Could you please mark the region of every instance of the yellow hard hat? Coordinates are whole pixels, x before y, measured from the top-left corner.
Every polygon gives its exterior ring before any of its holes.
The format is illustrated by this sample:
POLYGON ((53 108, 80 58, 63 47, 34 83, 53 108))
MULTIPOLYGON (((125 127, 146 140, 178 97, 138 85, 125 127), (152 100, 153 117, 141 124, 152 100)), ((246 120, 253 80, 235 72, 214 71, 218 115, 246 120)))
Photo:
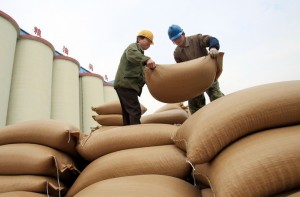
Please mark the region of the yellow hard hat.
POLYGON ((139 32, 137 36, 142 36, 148 38, 151 42, 151 44, 154 44, 153 39, 154 37, 152 32, 148 30, 143 30, 139 32))

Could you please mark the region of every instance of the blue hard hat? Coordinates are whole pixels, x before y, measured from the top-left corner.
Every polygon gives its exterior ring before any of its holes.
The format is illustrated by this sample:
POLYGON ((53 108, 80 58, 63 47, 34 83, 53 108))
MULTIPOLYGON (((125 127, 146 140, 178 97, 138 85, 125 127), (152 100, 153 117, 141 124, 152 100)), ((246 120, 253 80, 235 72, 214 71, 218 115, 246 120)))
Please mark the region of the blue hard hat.
POLYGON ((177 38, 185 32, 183 30, 180 26, 176 25, 171 25, 168 30, 169 39, 173 41, 177 39, 177 38))

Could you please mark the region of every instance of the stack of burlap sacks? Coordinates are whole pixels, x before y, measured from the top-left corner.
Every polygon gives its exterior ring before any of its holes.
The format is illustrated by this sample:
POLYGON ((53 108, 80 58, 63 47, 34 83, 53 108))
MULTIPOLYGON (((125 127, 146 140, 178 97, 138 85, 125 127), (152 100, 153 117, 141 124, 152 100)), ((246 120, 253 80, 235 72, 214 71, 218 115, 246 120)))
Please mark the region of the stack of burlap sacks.
POLYGON ((154 123, 169 124, 175 124, 179 125, 186 121, 190 115, 190 113, 187 106, 183 106, 185 105, 181 102, 179 103, 169 103, 164 105, 158 109, 153 113, 148 115, 145 115, 141 117, 141 123, 144 124, 154 123))
POLYGON ((156 196, 199 196, 199 190, 184 180, 191 173, 191 167, 186 161, 185 153, 174 145, 172 138, 179 127, 175 125, 163 124, 148 124, 125 126, 102 127, 88 135, 80 134, 78 129, 66 123, 54 120, 34 120, 0 128, 0 138, 2 154, 1 166, 3 176, 2 185, 0 192, 0 196, 100 196, 114 196, 118 195, 125 196, 141 196, 145 194, 156 196), (81 168, 77 167, 75 163, 86 164, 81 168), (82 173, 77 169, 83 169, 82 173))
POLYGON ((80 143, 76 148, 79 154, 90 162, 79 176, 68 192, 66 196, 141 196, 199 196, 201 192, 191 184, 184 180, 191 172, 191 167, 186 161, 185 152, 176 147, 173 142, 172 138, 179 127, 175 125, 163 124, 143 124, 139 125, 134 125, 119 127, 103 130, 99 129, 80 139, 80 143))
MULTIPOLYGON (((141 103, 141 109, 142 113, 141 122, 143 124, 150 124, 154 123, 167 124, 181 124, 188 118, 189 114, 188 108, 182 104, 184 103, 176 103, 172 104, 167 104, 163 106, 157 110, 153 113, 148 115, 143 115, 148 109, 141 103)), ((90 108, 98 114, 91 117, 102 126, 123 126, 122 111, 121 106, 119 100, 115 100, 113 101, 107 102, 98 106, 90 108)))
MULTIPOLYGON (((121 106, 119 100, 112 100, 114 101, 107 102, 98 106, 93 106, 92 105, 91 110, 97 113, 97 115, 93 115, 92 118, 101 125, 104 126, 122 126, 123 124, 122 111, 121 106)), ((141 111, 143 115, 147 110, 147 109, 145 106, 141 104, 141 111)))
MULTIPOLYGON (((263 85, 250 88, 227 95, 210 103, 188 118, 182 125, 157 123, 125 126, 113 126, 101 127, 88 135, 73 135, 69 132, 63 132, 73 143, 67 146, 73 150, 66 151, 66 142, 57 142, 64 147, 63 152, 69 152, 68 155, 74 155, 78 154, 87 162, 79 175, 76 179, 65 179, 73 182, 63 195, 67 197, 73 196, 77 197, 116 196, 128 197, 137 196, 195 197, 268 196, 299 196, 300 180, 300 81, 289 81, 263 85)), ((1 144, 28 143, 42 144, 37 137, 14 139, 2 135, 4 128, 0 128, 0 139, 11 139, 1 144)), ((26 162, 18 161, 26 176, 35 165, 28 157, 26 162)), ((52 168, 48 168, 46 175, 55 178, 52 168)), ((48 144, 46 146, 52 147, 56 150, 62 150, 61 146, 48 144)), ((40 132, 45 141, 52 141, 50 137, 45 137, 45 132, 40 132)), ((15 148, 8 148, 11 154, 22 150, 15 148)), ((10 174, 19 175, 21 171, 11 169, 10 174)), ((7 162, 3 161, 1 157, 2 168, 9 168, 7 162)), ((51 125, 44 123, 40 129, 49 129, 51 125)), ((72 128, 65 128, 61 131, 72 131, 72 128)), ((9 173, 5 170, 1 170, 5 176, 9 173)), ((25 151, 33 153, 37 149, 25 151)), ((26 192, 38 192, 27 189, 26 192)), ((59 178, 64 183, 63 175, 59 178)), ((30 130, 23 130, 24 134, 30 130)), ((57 192, 52 194, 57 197, 57 192)), ((37 134, 29 134, 33 137, 37 134)))
POLYGON ((177 147, 187 153, 187 160, 193 165, 193 174, 198 185, 203 185, 209 187, 214 195, 219 197, 238 196, 272 196, 284 192, 295 189, 294 195, 300 196, 300 144, 300 81, 289 81, 262 85, 242 90, 225 96, 209 104, 191 116, 178 130, 173 139, 177 147))
POLYGON ((82 172, 68 192, 67 196, 131 196, 146 196, 150 193, 156 191, 155 196, 219 196, 223 197, 232 196, 274 196, 278 195, 291 196, 299 195, 300 179, 300 92, 300 81, 290 81, 263 85, 239 91, 225 96, 209 104, 188 118, 182 125, 152 124, 137 125, 98 130, 80 140, 81 144, 76 147, 79 154, 91 162, 82 172), (191 173, 194 178, 194 182, 197 187, 186 181, 191 173))
POLYGON ((79 129, 65 122, 52 120, 33 120, 0 128, 0 196, 57 196, 64 196, 79 174, 79 168, 76 162, 82 162, 80 157, 75 148, 78 137, 73 137, 79 135, 79 129))
POLYGON ((66 196, 94 196, 98 195, 113 196, 142 196, 157 189, 156 196, 176 196, 172 191, 181 196, 269 196, 295 189, 300 186, 300 149, 297 143, 300 139, 300 106, 299 81, 292 81, 259 86, 247 89, 228 95, 209 104, 187 119, 181 126, 162 124, 149 124, 120 127, 95 131, 91 135, 83 137, 77 147, 78 153, 91 162, 83 171, 69 190, 66 196), (184 181, 191 173, 195 177, 195 183, 206 189, 199 189, 184 181), (185 191, 184 195, 178 191, 185 191))

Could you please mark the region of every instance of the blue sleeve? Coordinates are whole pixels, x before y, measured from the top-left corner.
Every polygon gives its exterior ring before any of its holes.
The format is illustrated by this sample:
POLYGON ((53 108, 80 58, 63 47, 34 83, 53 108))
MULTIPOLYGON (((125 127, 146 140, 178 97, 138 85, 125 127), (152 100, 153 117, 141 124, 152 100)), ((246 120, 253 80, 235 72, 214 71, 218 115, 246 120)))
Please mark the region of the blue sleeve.
POLYGON ((209 40, 209 44, 208 42, 209 46, 209 50, 211 48, 217 48, 215 49, 219 50, 220 46, 218 39, 214 38, 216 37, 211 37, 209 40))

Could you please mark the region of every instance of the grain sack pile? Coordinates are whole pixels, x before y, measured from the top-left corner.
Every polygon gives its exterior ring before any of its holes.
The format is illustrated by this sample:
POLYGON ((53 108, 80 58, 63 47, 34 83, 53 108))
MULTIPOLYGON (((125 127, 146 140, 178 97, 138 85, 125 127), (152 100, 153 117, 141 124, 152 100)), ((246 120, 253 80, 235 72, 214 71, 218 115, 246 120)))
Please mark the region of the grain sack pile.
POLYGON ((187 177, 191 170, 190 165, 186 161, 185 153, 178 148, 174 145, 163 145, 159 146, 154 146, 138 148, 127 149, 107 154, 93 161, 83 170, 65 196, 73 196, 77 193, 85 188, 90 185, 103 180, 119 177, 136 175, 151 174, 165 175, 179 178, 183 178, 187 177))
MULTIPOLYGON (((181 124, 188 118, 189 114, 187 107, 183 105, 183 103, 173 103, 171 104, 166 104, 160 108, 156 112, 147 115, 143 115, 147 110, 145 106, 141 104, 142 115, 141 119, 141 124, 151 124, 155 123, 162 124, 181 124)), ((115 100, 95 107, 91 109, 97 113, 97 115, 92 116, 94 120, 98 122, 102 126, 123 126, 122 111, 120 103, 118 100, 115 100)))
POLYGON ((154 123, 169 124, 182 124, 189 116, 189 112, 187 107, 182 104, 184 103, 174 103, 170 104, 165 104, 165 105, 161 107, 153 113, 148 115, 145 115, 141 117, 141 123, 144 124, 154 123))
POLYGON ((6 192, 19 191, 35 192, 49 195, 58 196, 65 194, 68 189, 73 183, 79 174, 79 170, 76 163, 81 158, 76 151, 75 147, 77 143, 75 136, 79 134, 80 131, 75 127, 62 121, 50 120, 33 120, 3 127, 0 128, 0 186, 0 193, 6 192))
MULTIPOLYGON (((101 125, 106 126, 123 126, 122 111, 121 105, 118 99, 113 101, 107 102, 98 106, 90 108, 93 109, 91 110, 97 113, 97 115, 93 115, 92 118, 101 125)), ((147 110, 147 108, 143 105, 141 103, 141 111, 143 115, 147 110)))
POLYGON ((179 127, 173 139, 176 146, 186 152, 187 159, 193 167, 193 174, 197 182, 207 186, 211 189, 215 196, 227 197, 228 196, 271 196, 300 187, 300 151, 298 143, 300 139, 300 81, 287 81, 257 86, 239 91, 225 96, 212 102, 201 109, 194 114, 179 127))
POLYGON ((164 124, 143 124, 139 125, 132 125, 120 127, 117 127, 102 131, 95 131, 89 135, 82 138, 76 148, 83 157, 90 162, 86 168, 82 172, 69 190, 66 196, 72 196, 92 184, 105 180, 120 177, 149 174, 165 175, 175 177, 181 179, 185 179, 191 172, 191 167, 186 161, 185 153, 175 146, 172 140, 172 137, 177 130, 179 126, 164 124))
MULTIPOLYGON (((88 135, 82 133, 75 127, 65 122, 53 120, 41 120, 29 121, 0 128, 0 185, 0 196, 63 196, 67 197, 96 196, 173 196, 177 197, 196 196, 204 197, 255 196, 298 196, 300 185, 300 151, 299 147, 300 133, 300 81, 287 81, 257 86, 239 91, 225 96, 208 104, 179 124, 151 123, 125 126, 109 125, 101 125, 88 135)), ((188 114, 187 108, 181 103, 168 103, 157 110, 152 114, 157 114, 174 110, 180 110, 188 114)), ((110 112, 116 113, 113 108, 109 108, 110 112)))

